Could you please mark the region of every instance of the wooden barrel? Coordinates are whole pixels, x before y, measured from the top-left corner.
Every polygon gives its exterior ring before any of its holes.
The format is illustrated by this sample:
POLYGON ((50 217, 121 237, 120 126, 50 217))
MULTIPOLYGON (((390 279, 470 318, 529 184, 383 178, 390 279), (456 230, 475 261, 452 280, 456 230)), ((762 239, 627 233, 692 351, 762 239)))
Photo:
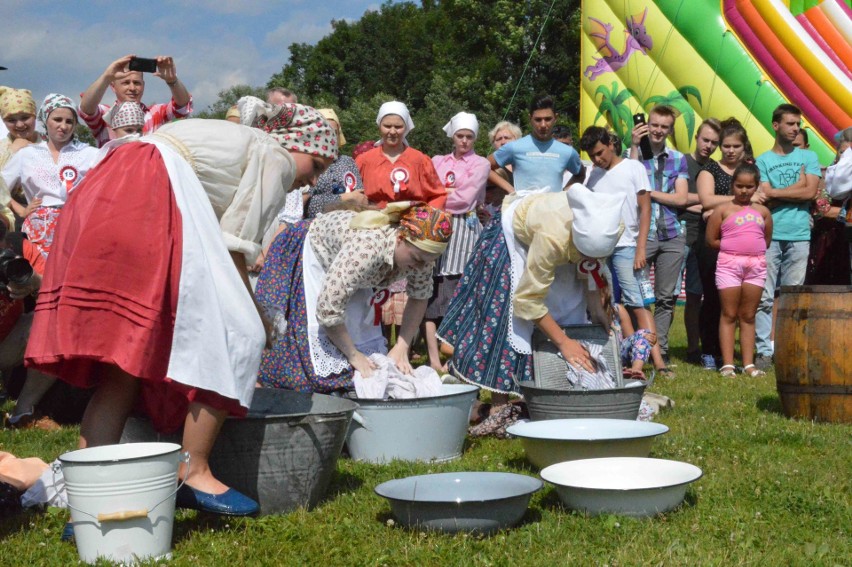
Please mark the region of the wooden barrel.
POLYGON ((775 365, 778 389, 784 414, 791 417, 838 423, 852 423, 852 286, 783 286, 780 293, 775 336, 775 365))

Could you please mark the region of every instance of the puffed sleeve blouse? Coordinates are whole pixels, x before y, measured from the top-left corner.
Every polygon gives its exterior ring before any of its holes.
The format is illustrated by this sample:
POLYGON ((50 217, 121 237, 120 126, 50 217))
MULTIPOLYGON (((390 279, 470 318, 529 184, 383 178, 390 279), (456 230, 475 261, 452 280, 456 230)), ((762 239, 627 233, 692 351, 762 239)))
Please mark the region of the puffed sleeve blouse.
POLYGON ((187 119, 163 125, 151 138, 166 142, 187 160, 198 177, 213 207, 227 247, 230 251, 243 253, 251 263, 260 252, 263 235, 285 203, 286 195, 295 180, 296 164, 292 156, 271 137, 261 130, 221 120, 187 119))
POLYGON ((512 221, 515 238, 528 247, 527 260, 513 298, 514 315, 526 320, 536 320, 548 313, 545 300, 555 276, 555 271, 558 266, 577 262, 583 258, 575 246, 571 236, 571 227, 574 217, 565 192, 560 192, 528 196, 516 207, 512 221))
POLYGON ((338 325, 345 322, 345 309, 352 296, 358 289, 383 288, 400 279, 407 278, 407 294, 414 299, 429 299, 432 294, 432 264, 416 269, 399 269, 394 266, 393 258, 398 236, 397 228, 393 226, 371 229, 352 229, 349 225, 355 213, 351 211, 335 211, 318 216, 311 224, 308 235, 313 251, 327 273, 317 303, 317 319, 320 325, 326 327, 338 325))
POLYGON ((394 163, 387 159, 380 146, 358 156, 356 161, 364 183, 366 197, 372 203, 384 208, 389 202, 408 201, 423 201, 436 208, 444 209, 447 193, 436 172, 431 159, 422 153, 407 146, 394 163), (395 191, 395 186, 391 174, 399 176, 401 180, 398 185, 399 191, 395 191))

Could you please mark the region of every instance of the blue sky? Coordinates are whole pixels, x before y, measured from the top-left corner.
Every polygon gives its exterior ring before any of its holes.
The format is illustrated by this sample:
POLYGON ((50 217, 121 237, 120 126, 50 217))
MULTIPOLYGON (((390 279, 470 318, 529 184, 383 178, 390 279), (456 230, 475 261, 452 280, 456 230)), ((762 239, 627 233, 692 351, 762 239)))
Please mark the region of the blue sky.
MULTIPOLYGON (((382 0, 146 0, 131 2, 120 0, 3 0, 0 21, 0 64, 9 70, 0 72, 0 84, 32 90, 37 102, 50 92, 58 92, 76 97, 99 76, 111 61, 131 52, 143 58, 169 54, 175 58, 178 75, 193 93, 196 112, 215 102, 218 91, 236 84, 262 85, 289 60, 289 44, 303 42, 314 43, 330 32, 332 19, 358 20, 366 10, 379 10, 382 0)), ((161 102, 169 96, 168 90, 160 79, 146 77, 145 103, 161 102)), ((104 102, 112 103, 112 96, 108 91, 104 102)))

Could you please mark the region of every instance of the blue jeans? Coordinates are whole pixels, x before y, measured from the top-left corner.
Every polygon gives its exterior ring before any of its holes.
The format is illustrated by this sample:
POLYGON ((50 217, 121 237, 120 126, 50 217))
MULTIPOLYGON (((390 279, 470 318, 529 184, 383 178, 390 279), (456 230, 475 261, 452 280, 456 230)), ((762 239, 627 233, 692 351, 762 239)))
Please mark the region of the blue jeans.
POLYGON ((772 356, 773 350, 770 339, 772 320, 772 310, 776 288, 778 283, 782 286, 802 285, 805 280, 806 271, 810 245, 810 241, 779 241, 773 240, 766 252, 767 277, 756 316, 756 350, 758 356, 772 356))
POLYGON ((616 301, 627 307, 643 307, 644 305, 638 282, 633 267, 635 259, 636 246, 626 246, 624 247, 616 247, 612 256, 608 259, 608 264, 615 277, 620 294, 620 298, 616 297, 616 301))

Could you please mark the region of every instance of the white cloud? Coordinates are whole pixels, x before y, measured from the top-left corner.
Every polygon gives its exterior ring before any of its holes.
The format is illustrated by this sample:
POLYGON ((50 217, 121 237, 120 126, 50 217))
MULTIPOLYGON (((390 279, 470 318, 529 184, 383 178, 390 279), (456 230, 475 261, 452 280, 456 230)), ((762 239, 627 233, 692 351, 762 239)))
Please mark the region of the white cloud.
POLYGON ((301 17, 296 16, 293 20, 283 21, 273 30, 265 35, 264 40, 264 45, 271 48, 285 50, 289 50, 289 46, 294 43, 306 43, 313 44, 317 42, 333 30, 329 20, 319 23, 311 23, 301 17))

